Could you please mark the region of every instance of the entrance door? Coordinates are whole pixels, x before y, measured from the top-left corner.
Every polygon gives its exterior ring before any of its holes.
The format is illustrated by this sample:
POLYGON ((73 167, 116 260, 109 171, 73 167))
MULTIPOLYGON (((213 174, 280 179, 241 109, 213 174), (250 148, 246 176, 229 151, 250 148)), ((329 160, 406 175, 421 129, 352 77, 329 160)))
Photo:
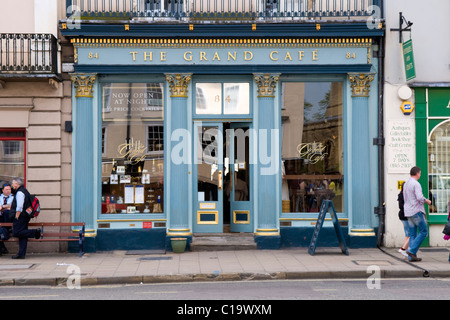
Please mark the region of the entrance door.
POLYGON ((230 147, 225 149, 227 153, 224 160, 225 177, 229 177, 225 183, 226 187, 226 197, 229 203, 229 210, 225 210, 225 214, 230 214, 230 232, 253 232, 251 181, 252 173, 252 166, 250 163, 250 124, 246 123, 231 123, 230 127, 227 131, 227 143, 230 147))
POLYGON ((194 123, 194 160, 193 169, 194 177, 194 212, 193 231, 200 233, 223 233, 223 127, 222 123, 194 123))
POLYGON ((206 123, 194 122, 194 163, 193 167, 194 189, 194 211, 193 232, 200 233, 245 232, 253 232, 253 225, 251 193, 252 167, 250 163, 250 123, 224 123, 210 122, 206 123), (227 226, 224 231, 224 224, 227 226))

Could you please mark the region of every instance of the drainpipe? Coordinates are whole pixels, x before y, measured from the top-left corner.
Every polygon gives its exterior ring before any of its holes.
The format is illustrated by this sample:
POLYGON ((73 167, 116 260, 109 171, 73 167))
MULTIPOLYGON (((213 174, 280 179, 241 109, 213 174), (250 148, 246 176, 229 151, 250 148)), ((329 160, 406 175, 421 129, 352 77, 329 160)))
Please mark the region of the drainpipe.
MULTIPOLYGON (((382 37, 379 42, 378 61, 378 69, 379 67, 378 77, 378 137, 374 139, 374 142, 378 147, 378 207, 375 207, 375 214, 377 214, 379 218, 379 225, 377 237, 377 245, 378 247, 382 246, 385 232, 385 215, 386 211, 385 204, 385 185, 384 176, 385 172, 384 167, 384 147, 385 143, 384 132, 384 68, 385 46, 385 37, 382 37)), ((379 1, 381 18, 382 20, 384 16, 384 11, 383 0, 379 1)))

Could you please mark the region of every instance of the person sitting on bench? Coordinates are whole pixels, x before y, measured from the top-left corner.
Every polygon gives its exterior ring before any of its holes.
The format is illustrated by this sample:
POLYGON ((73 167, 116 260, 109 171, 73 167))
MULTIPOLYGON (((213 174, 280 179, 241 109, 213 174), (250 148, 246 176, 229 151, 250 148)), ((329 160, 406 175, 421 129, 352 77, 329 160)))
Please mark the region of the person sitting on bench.
POLYGON ((26 210, 28 208, 31 206, 30 194, 27 189, 23 185, 23 180, 20 178, 14 178, 12 181, 12 187, 15 193, 14 199, 11 206, 11 212, 16 212, 13 221, 13 229, 12 236, 19 238, 19 251, 17 255, 12 256, 13 259, 25 259, 25 256, 27 248, 28 238, 32 238, 39 239, 41 236, 41 229, 28 229, 28 225, 30 218, 26 210))

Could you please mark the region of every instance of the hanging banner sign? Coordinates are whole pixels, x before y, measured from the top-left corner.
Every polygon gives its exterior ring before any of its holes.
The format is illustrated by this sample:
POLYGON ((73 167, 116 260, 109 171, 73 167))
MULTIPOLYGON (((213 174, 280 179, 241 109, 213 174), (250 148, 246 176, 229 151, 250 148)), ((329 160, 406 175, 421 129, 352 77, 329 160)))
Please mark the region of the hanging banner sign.
POLYGON ((406 81, 413 80, 416 76, 414 60, 413 51, 412 41, 411 39, 403 43, 403 49, 404 63, 405 69, 406 81))

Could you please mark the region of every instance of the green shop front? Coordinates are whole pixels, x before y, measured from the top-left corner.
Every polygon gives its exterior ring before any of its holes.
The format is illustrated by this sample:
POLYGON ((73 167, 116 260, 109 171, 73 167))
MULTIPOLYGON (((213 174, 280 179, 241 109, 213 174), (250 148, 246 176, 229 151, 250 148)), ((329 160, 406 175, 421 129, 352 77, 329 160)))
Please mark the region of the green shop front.
MULTIPOLYGON (((223 34, 212 36, 207 32, 198 31, 189 37, 184 30, 180 35, 149 36, 141 32, 106 35, 93 30, 61 30, 73 45, 75 62, 71 78, 73 83, 72 220, 86 222, 89 246, 94 250, 170 248, 170 238, 184 237, 190 243, 194 234, 252 234, 259 248, 275 249, 290 246, 308 246, 321 203, 332 199, 349 246, 375 246, 378 221, 373 209, 378 205, 377 147, 372 142, 377 135, 378 89, 378 60, 373 57, 381 31, 368 29, 359 36, 337 36, 341 31, 322 36, 299 36, 295 30, 285 34, 267 29, 264 36, 223 34)), ((325 246, 337 243, 331 222, 326 220, 322 233, 325 246)), ((139 27, 132 24, 127 32, 139 27)))
POLYGON ((409 86, 414 89, 415 111, 416 153, 416 157, 417 165, 421 168, 422 172, 420 180, 424 194, 428 194, 428 197, 432 202, 430 206, 426 206, 427 216, 427 222, 430 236, 426 238, 425 244, 433 246, 438 246, 442 238, 442 230, 448 219, 449 211, 450 191, 450 160, 449 156, 450 138, 450 83, 430 83, 412 82, 409 86))

